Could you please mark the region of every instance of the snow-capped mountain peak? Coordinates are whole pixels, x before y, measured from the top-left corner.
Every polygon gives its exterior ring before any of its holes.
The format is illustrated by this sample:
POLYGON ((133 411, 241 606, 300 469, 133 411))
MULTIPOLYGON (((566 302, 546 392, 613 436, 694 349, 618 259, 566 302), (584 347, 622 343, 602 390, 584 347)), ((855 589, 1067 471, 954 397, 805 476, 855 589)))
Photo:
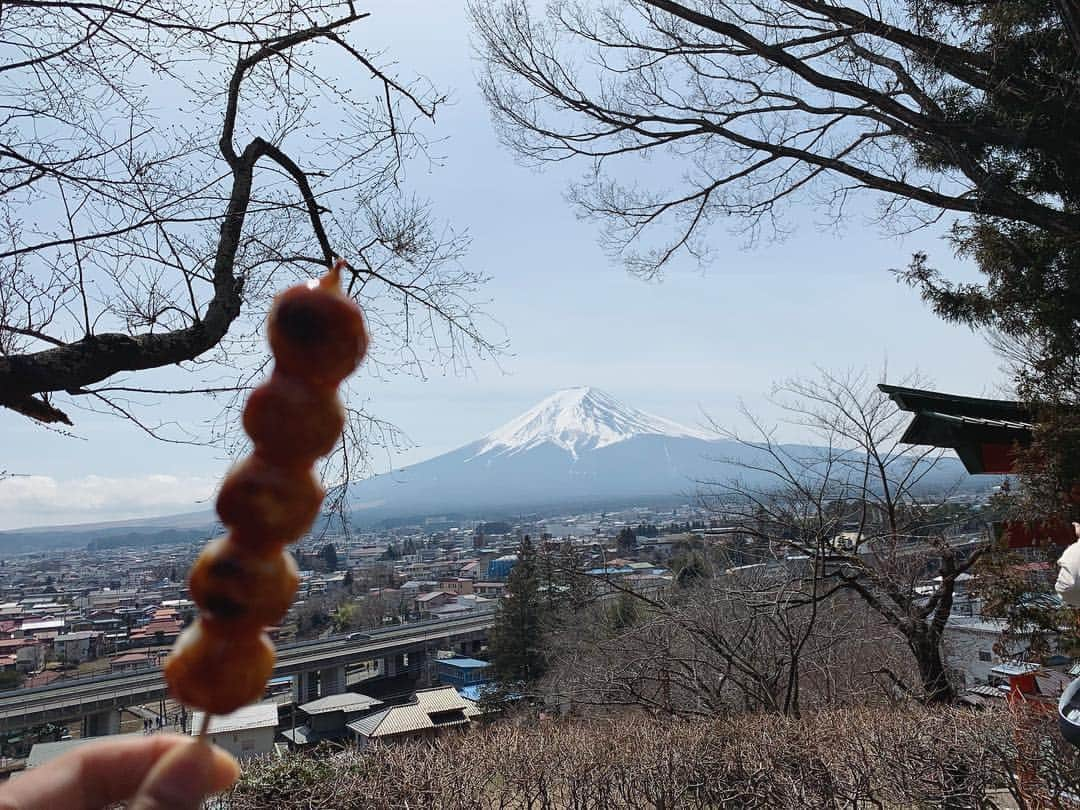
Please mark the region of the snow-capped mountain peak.
POLYGON ((488 453, 513 454, 547 443, 560 447, 576 457, 579 451, 601 448, 640 435, 656 435, 705 439, 715 438, 700 430, 695 430, 624 405, 606 393, 595 388, 585 386, 561 390, 548 397, 526 412, 481 439, 476 456, 488 453))

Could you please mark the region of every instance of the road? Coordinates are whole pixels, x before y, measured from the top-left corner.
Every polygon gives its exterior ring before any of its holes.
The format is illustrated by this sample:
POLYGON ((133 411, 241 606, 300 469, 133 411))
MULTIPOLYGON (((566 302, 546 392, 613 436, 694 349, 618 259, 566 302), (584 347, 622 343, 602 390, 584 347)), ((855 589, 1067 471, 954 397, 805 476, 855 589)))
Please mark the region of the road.
MULTIPOLYGON (((4 693, 0 697, 0 731, 10 731, 48 722, 69 721, 89 714, 157 700, 167 693, 161 669, 151 668, 136 672, 108 675, 4 693)), ((484 632, 492 625, 493 613, 487 612, 463 618, 423 622, 374 631, 368 634, 369 639, 349 641, 347 635, 280 646, 273 676, 280 677, 427 649, 433 644, 484 632)))

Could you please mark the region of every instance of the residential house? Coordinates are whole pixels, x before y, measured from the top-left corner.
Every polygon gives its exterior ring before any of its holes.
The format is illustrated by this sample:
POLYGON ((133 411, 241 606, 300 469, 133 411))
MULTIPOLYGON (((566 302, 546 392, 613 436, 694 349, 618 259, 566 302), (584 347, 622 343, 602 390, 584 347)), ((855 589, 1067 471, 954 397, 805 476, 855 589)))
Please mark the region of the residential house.
POLYGON ((429 579, 417 578, 408 578, 400 587, 403 592, 414 596, 418 594, 430 592, 438 590, 438 581, 429 579))
POLYGON ((135 651, 113 656, 109 662, 111 672, 126 672, 158 666, 164 657, 162 652, 135 651))
POLYGON ((1006 650, 1007 656, 1000 655, 1000 644, 1005 623, 1000 620, 953 615, 949 618, 944 632, 942 645, 946 664, 957 684, 967 687, 990 683, 992 671, 995 667, 1015 660, 1015 656, 1023 650, 1018 644, 1006 650))
POLYGON ((21 620, 23 612, 23 607, 16 602, 0 603, 0 620, 21 620))
POLYGON ((85 617, 74 619, 70 622, 70 628, 73 632, 78 631, 96 630, 106 633, 114 633, 124 628, 124 623, 116 613, 108 611, 94 611, 85 617))
POLYGON ((87 608, 92 611, 99 610, 114 611, 122 607, 136 607, 138 593, 134 590, 129 589, 121 590, 113 590, 107 589, 102 591, 92 592, 87 595, 87 608))
POLYGON ((102 641, 104 634, 99 631, 88 630, 58 635, 53 642, 54 656, 60 661, 69 664, 95 660, 100 654, 102 641))
POLYGON ((339 740, 352 736, 347 724, 382 707, 384 702, 358 693, 346 692, 321 698, 297 706, 299 725, 283 731, 282 735, 294 745, 301 746, 313 744, 326 740, 339 740))
POLYGON ((25 620, 21 623, 19 632, 25 637, 30 637, 41 638, 43 633, 51 633, 58 634, 63 632, 66 628, 66 621, 61 618, 46 618, 35 617, 30 619, 25 620))
POLYGON ((478 596, 493 598, 501 598, 506 591, 506 582, 478 582, 474 584, 474 591, 478 596))
POLYGON ((491 605, 492 600, 472 594, 453 597, 437 607, 430 607, 426 614, 433 618, 451 618, 467 615, 482 610, 491 605))
POLYGON ((348 724, 360 747, 366 747, 377 742, 381 743, 433 738, 449 731, 457 732, 467 729, 479 712, 474 703, 461 697, 451 685, 418 691, 410 704, 392 706, 375 712, 348 724))
MULTIPOLYGON (((212 715, 207 733, 209 740, 242 760, 270 753, 274 750, 274 740, 278 723, 278 708, 276 702, 269 701, 246 706, 226 715, 212 715)), ((195 736, 202 727, 203 713, 197 711, 192 714, 191 734, 195 736)))
POLYGON ((170 608, 159 608, 153 610, 150 620, 147 624, 132 630, 128 635, 132 646, 171 644, 179 634, 182 628, 182 623, 176 611, 170 608))
POLYGON ((43 666, 46 652, 45 646, 38 639, 17 638, 13 639, 0 639, 0 654, 7 655, 15 655, 17 660, 16 667, 20 672, 28 673, 36 671, 43 666))
POLYGON ((474 582, 470 579, 458 577, 442 579, 439 583, 439 589, 444 592, 452 594, 456 596, 465 595, 474 593, 474 582))
POLYGON ((423 618, 430 617, 434 609, 448 604, 454 601, 454 597, 450 594, 440 591, 430 591, 432 592, 422 593, 415 597, 413 604, 413 610, 423 618))

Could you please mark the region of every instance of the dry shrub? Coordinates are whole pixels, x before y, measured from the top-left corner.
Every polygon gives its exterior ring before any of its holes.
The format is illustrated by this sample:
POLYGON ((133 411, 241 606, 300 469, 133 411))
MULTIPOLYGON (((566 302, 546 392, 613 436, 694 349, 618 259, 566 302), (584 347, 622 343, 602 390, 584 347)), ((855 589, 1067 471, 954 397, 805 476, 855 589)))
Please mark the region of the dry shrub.
POLYGON ((1045 804, 1020 803, 1020 807, 1071 807, 1063 799, 1080 790, 1078 760, 1071 747, 1057 744, 1054 726, 1041 722, 1019 724, 1009 711, 973 713, 968 710, 911 708, 887 713, 867 709, 831 710, 798 720, 771 715, 736 716, 712 721, 659 720, 640 716, 603 720, 550 722, 528 727, 500 723, 429 743, 328 751, 257 761, 247 767, 243 779, 225 801, 232 810, 255 808, 504 808, 516 810, 627 808, 809 808, 995 808, 994 791, 1010 788, 1014 796, 1018 738, 1027 771, 1043 776, 1037 790, 1029 788, 1027 802, 1036 794, 1045 804))

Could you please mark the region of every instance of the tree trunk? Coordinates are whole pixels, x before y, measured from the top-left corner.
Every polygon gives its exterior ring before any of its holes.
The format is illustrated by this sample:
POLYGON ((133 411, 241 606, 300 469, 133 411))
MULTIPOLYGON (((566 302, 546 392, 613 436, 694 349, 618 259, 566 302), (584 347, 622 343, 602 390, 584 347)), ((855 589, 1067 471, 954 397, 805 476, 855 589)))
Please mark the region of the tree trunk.
POLYGON ((925 702, 932 704, 952 703, 956 697, 956 691, 949 679, 941 652, 941 636, 922 628, 907 633, 907 639, 918 666, 920 679, 925 695, 925 702))

